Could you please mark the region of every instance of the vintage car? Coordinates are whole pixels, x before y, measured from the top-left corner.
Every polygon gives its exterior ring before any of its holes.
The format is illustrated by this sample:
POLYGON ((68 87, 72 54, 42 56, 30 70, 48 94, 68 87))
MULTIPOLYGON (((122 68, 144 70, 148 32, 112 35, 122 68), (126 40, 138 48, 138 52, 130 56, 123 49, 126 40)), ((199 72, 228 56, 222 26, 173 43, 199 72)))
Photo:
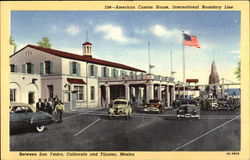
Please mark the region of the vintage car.
POLYGON ((132 114, 132 108, 128 101, 125 99, 115 99, 111 105, 110 106, 108 113, 109 119, 111 119, 111 117, 116 116, 125 116, 126 118, 130 118, 132 114))
POLYGON ((41 111, 37 112, 36 111, 35 107, 29 104, 21 103, 11 103, 9 108, 10 116, 10 130, 11 132, 21 130, 32 128, 36 130, 38 132, 42 132, 44 129, 46 124, 47 125, 51 124, 54 122, 54 118, 50 115, 46 113, 41 111))
POLYGON ((161 101, 156 99, 152 99, 148 101, 150 102, 149 103, 145 105, 144 111, 147 112, 155 112, 160 113, 164 111, 164 107, 161 102, 161 101))
POLYGON ((200 108, 198 106, 191 104, 186 104, 179 106, 177 110, 177 114, 176 115, 178 120, 180 120, 182 118, 194 118, 198 120, 200 119, 200 108))
POLYGON ((225 99, 220 99, 222 100, 218 100, 218 107, 217 105, 214 109, 215 111, 220 110, 232 111, 232 110, 236 109, 238 105, 234 103, 229 100, 225 99))

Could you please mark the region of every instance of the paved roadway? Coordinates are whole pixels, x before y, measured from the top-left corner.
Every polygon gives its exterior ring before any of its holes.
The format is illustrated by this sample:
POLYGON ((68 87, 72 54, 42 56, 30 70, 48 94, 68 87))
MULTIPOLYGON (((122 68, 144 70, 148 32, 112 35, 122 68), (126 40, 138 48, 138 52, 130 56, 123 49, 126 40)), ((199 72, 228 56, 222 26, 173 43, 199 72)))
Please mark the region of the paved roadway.
POLYGON ((13 151, 240 151, 240 120, 239 111, 201 111, 201 120, 193 120, 189 119, 176 121, 175 112, 171 111, 166 111, 161 114, 146 114, 142 112, 135 112, 130 120, 123 118, 116 117, 110 120, 107 118, 107 111, 103 110, 91 110, 87 110, 68 113, 64 113, 63 123, 55 123, 47 127, 45 131, 41 133, 26 131, 10 135, 10 150, 13 151))

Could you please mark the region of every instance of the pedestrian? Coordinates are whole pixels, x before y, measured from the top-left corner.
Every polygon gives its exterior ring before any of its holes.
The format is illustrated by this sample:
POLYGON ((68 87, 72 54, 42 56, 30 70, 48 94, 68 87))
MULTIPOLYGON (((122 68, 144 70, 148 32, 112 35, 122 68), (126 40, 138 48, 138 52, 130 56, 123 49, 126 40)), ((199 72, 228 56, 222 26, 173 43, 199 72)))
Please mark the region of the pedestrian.
POLYGON ((55 109, 57 117, 57 122, 60 123, 62 122, 62 117, 64 109, 64 106, 60 100, 58 100, 58 102, 56 106, 55 105, 55 109))
POLYGON ((53 98, 54 105, 55 107, 58 103, 59 99, 57 95, 53 98))
POLYGON ((45 98, 44 101, 44 107, 43 111, 47 113, 51 112, 50 111, 50 104, 47 100, 47 98, 45 98))
POLYGON ((49 98, 48 102, 50 107, 48 112, 49 114, 53 114, 54 109, 55 107, 53 101, 52 103, 52 98, 49 98))
POLYGON ((36 112, 41 111, 43 111, 44 107, 44 103, 43 103, 41 98, 39 98, 39 100, 36 104, 36 112))

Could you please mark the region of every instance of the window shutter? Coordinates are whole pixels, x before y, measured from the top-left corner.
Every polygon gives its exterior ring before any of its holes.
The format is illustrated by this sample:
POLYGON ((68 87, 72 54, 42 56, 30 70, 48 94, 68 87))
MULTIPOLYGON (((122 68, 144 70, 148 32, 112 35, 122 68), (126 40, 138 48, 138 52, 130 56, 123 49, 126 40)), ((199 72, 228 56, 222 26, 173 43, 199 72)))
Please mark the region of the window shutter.
POLYGON ((72 75, 72 71, 73 67, 72 66, 72 62, 70 60, 69 65, 69 74, 72 75))
POLYGON ((101 70, 101 77, 104 77, 104 67, 102 67, 101 70))
POLYGON ((22 64, 22 73, 26 73, 26 64, 22 64))
POLYGON ((77 63, 77 75, 80 76, 81 70, 81 64, 79 63, 77 63))
POLYGON ((40 74, 43 75, 44 75, 44 62, 40 62, 40 74))
POLYGON ((18 65, 14 65, 14 72, 19 72, 16 70, 18 70, 17 66, 18 68, 18 65))
POLYGON ((116 76, 116 78, 118 78, 119 71, 117 69, 115 74, 116 76))
POLYGON ((114 71, 116 70, 112 69, 111 70, 111 78, 114 78, 114 71))
POLYGON ((107 68, 107 76, 105 77, 110 77, 109 70, 111 69, 107 68))
POLYGON ((92 65, 88 65, 88 77, 89 77, 93 76, 91 74, 91 69, 92 65))
POLYGON ((98 76, 98 67, 96 66, 94 66, 94 74, 97 79, 98 76))
POLYGON ((34 64, 31 64, 31 74, 34 74, 34 64))
POLYGON ((50 61, 50 73, 53 74, 55 73, 55 70, 53 62, 50 61))

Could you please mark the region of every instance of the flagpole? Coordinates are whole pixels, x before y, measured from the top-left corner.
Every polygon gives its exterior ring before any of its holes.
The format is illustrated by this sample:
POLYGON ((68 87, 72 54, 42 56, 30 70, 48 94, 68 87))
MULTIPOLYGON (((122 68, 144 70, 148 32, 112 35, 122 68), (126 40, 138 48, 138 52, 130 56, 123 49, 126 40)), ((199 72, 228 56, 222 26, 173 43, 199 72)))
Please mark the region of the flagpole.
POLYGON ((170 53, 170 58, 171 70, 170 74, 172 78, 173 73, 172 64, 172 50, 170 53))
POLYGON ((184 31, 182 31, 182 44, 183 58, 183 98, 185 98, 185 56, 184 43, 184 31))
POLYGON ((151 74, 151 70, 150 61, 150 40, 148 43, 148 60, 149 70, 149 74, 151 74))

